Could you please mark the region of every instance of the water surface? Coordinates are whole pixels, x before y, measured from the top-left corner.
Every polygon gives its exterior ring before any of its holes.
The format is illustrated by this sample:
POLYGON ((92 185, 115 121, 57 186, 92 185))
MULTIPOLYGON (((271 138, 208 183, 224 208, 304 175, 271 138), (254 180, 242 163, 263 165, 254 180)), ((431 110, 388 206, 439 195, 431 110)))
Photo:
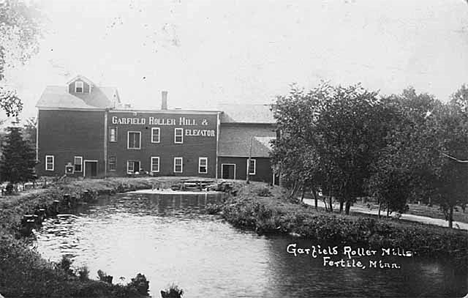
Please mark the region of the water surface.
MULTIPOLYGON (((159 291, 173 282, 186 291, 184 297, 428 297, 463 297, 467 291, 467 275, 458 273, 449 265, 441 261, 417 258, 388 257, 380 258, 387 262, 398 264, 401 269, 359 268, 347 268, 324 266, 322 256, 314 258, 306 254, 295 256, 286 250, 287 246, 295 243, 297 247, 309 248, 326 245, 284 236, 266 237, 234 228, 218 217, 201 214, 206 205, 219 200, 220 196, 202 193, 198 195, 160 195, 124 194, 99 199, 98 203, 87 206, 73 216, 47 220, 37 236, 37 248, 44 257, 57 261, 65 254, 71 256, 76 267, 87 265, 91 272, 90 277, 96 278, 96 271, 100 269, 113 276, 115 282, 127 282, 138 273, 144 273, 150 282, 150 290, 153 297, 159 297, 159 291)), ((368 264, 370 258, 354 258, 368 264)), ((335 261, 344 258, 341 254, 333 257, 335 261)))

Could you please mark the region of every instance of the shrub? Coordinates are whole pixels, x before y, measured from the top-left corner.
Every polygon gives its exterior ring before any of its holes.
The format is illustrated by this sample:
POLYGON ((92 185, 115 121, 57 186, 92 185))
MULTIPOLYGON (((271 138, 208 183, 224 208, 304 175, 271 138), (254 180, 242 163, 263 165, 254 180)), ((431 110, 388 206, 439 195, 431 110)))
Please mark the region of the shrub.
POLYGON ((77 272, 78 276, 81 281, 84 281, 89 280, 89 274, 90 272, 87 266, 82 266, 84 267, 79 268, 77 272))
POLYGON ((63 255, 61 260, 60 261, 56 266, 56 268, 62 270, 69 275, 74 275, 73 271, 71 268, 72 261, 68 256, 64 255, 63 255))
POLYGON ((180 290, 177 285, 172 284, 169 288, 163 291, 161 291, 161 297, 164 298, 181 298, 184 292, 181 288, 180 290))
POLYGON ((139 294, 147 296, 149 293, 148 294, 149 286, 149 282, 146 278, 145 275, 138 273, 136 277, 131 279, 131 281, 128 285, 128 287, 136 289, 136 290, 139 294))
POLYGON ((113 276, 108 275, 104 272, 102 270, 98 270, 97 272, 99 280, 108 283, 112 284, 112 282, 113 276))
POLYGON ((271 197, 272 195, 271 191, 266 187, 262 187, 264 188, 259 188, 256 193, 257 193, 258 196, 263 197, 271 197))

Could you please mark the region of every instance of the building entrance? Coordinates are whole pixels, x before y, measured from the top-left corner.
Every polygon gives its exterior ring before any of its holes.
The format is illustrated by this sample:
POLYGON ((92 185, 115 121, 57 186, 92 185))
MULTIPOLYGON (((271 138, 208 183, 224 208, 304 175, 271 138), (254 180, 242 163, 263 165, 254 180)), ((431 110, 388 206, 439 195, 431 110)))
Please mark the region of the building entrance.
POLYGON ((222 164, 222 178, 225 179, 236 179, 236 174, 235 176, 236 165, 234 164, 222 164))
POLYGON ((84 177, 90 178, 97 177, 97 161, 91 161, 85 160, 84 163, 84 177))

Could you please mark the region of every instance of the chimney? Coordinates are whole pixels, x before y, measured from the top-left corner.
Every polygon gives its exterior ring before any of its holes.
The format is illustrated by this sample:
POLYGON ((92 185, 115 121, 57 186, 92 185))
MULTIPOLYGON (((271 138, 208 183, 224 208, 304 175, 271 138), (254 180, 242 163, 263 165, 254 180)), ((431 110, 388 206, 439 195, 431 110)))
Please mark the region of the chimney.
POLYGON ((161 93, 162 97, 161 110, 167 110, 167 93, 169 92, 165 91, 161 91, 163 92, 161 93))

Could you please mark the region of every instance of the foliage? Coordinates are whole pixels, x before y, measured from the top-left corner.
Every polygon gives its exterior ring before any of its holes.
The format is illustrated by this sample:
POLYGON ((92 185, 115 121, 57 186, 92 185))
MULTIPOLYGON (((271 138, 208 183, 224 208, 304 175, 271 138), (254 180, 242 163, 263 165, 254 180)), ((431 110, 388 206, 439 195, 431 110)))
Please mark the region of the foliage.
POLYGON ((90 272, 87 266, 83 266, 77 270, 78 278, 79 276, 80 281, 84 281, 89 280, 89 274, 90 272))
POLYGON ((29 145, 33 148, 35 148, 36 144, 36 139, 37 131, 36 126, 37 128, 37 120, 35 117, 31 117, 27 119, 26 118, 26 123, 24 124, 22 129, 23 139, 27 141, 29 145))
POLYGON ((147 296, 148 294, 149 286, 149 282, 146 278, 145 275, 138 273, 136 277, 131 279, 131 281, 128 285, 128 287, 135 288, 139 294, 147 296))
POLYGON ((163 291, 161 291, 161 297, 164 298, 181 298, 184 292, 181 288, 180 290, 177 285, 172 284, 169 288, 163 291))
POLYGON ((274 115, 281 133, 280 139, 274 143, 272 157, 273 163, 281 169, 282 177, 286 179, 286 185, 294 190, 294 183, 301 183, 303 188, 307 185, 313 189, 320 189, 329 196, 335 196, 342 202, 346 202, 346 212, 349 213, 349 207, 356 197, 363 195, 364 191, 364 182, 370 175, 370 165, 374 160, 379 149, 384 146, 383 140, 386 132, 385 122, 381 121, 387 116, 386 109, 381 100, 377 98, 377 93, 367 91, 359 85, 346 87, 335 87, 327 84, 323 84, 307 93, 293 86, 289 96, 281 96, 277 97, 274 115))
POLYGON ((272 160, 275 166, 281 170, 283 185, 289 188, 293 197, 299 189, 315 191, 319 190, 327 197, 339 200, 341 212, 345 203, 347 215, 351 205, 357 197, 370 195, 377 198, 381 207, 387 208, 387 212, 406 212, 408 199, 430 203, 437 202, 446 212, 451 227, 453 210, 456 205, 465 206, 467 202, 466 189, 468 158, 468 88, 464 85, 453 95, 450 103, 444 104, 429 94, 419 94, 411 87, 403 90, 402 94, 378 98, 376 92, 369 92, 360 86, 338 87, 322 84, 313 90, 306 92, 293 86, 288 96, 277 96, 274 114, 280 133, 280 138, 273 143, 272 160))
POLYGON ((35 153, 30 147, 27 142, 23 140, 20 131, 18 127, 8 127, 9 134, 7 136, 6 142, 2 147, 3 154, 0 160, 0 175, 1 181, 8 181, 15 184, 19 182, 27 182, 35 179, 35 175, 34 168, 36 164, 35 153))
POLYGON ((98 270, 97 272, 99 280, 104 282, 112 284, 113 276, 108 275, 108 274, 101 270, 98 270))
POLYGON ((384 247, 397 247, 415 252, 419 256, 442 257, 454 257, 459 264, 466 264, 468 253, 468 236, 465 231, 456 231, 441 227, 395 221, 381 220, 373 218, 350 216, 338 214, 333 214, 317 211, 304 204, 291 203, 288 199, 278 196, 271 198, 264 198, 256 196, 251 192, 235 197, 230 197, 223 206, 223 217, 229 222, 237 227, 254 230, 263 234, 287 233, 296 235, 322 243, 337 245, 357 245, 377 248, 384 247))
MULTIPOLYGON (((5 69, 13 67, 17 63, 24 63, 33 55, 38 52, 39 39, 41 36, 41 28, 42 16, 38 8, 32 1, 12 0, 0 1, 0 40, 2 41, 0 45, 0 84, 5 78, 5 69)), ((21 111, 23 106, 21 101, 14 90, 11 90, 4 86, 0 85, 0 107, 6 112, 7 116, 17 116, 21 111)))

